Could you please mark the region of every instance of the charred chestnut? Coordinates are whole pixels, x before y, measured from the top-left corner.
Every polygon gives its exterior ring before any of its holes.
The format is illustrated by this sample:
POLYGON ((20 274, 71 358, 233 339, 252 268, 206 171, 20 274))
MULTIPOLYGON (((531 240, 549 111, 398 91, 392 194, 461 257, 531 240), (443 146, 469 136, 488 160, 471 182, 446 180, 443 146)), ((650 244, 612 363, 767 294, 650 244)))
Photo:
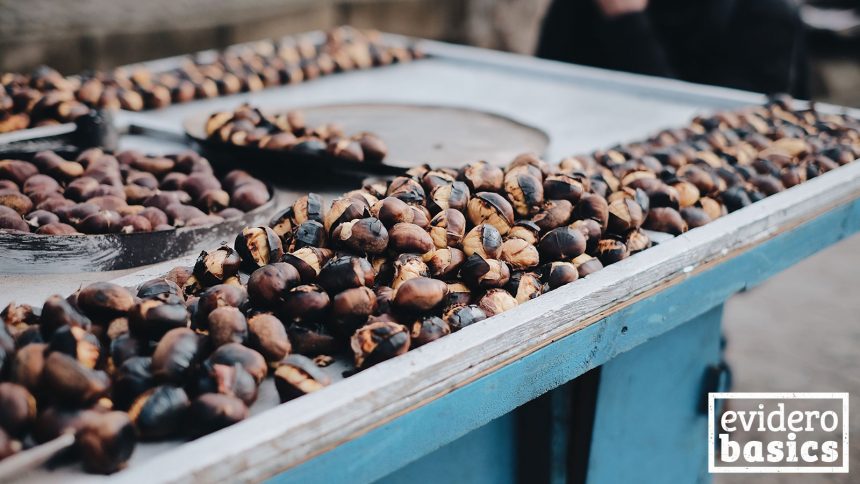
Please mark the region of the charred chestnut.
POLYGON ((131 420, 125 412, 116 411, 104 413, 92 413, 89 417, 82 420, 82 427, 76 432, 76 448, 80 455, 84 469, 88 472, 103 474, 110 474, 125 468, 133 452, 137 442, 137 436, 131 420))
POLYGON ((651 247, 651 241, 649 236, 642 230, 636 229, 636 230, 629 232, 626 237, 625 243, 631 255, 651 247))
POLYGON ((461 269, 461 278, 474 289, 481 289, 502 287, 507 283, 510 277, 510 271, 508 267, 504 262, 494 259, 484 259, 479 254, 474 254, 466 260, 461 269))
POLYGON ((194 275, 200 283, 206 286, 213 286, 221 283, 238 273, 242 260, 236 251, 226 246, 222 246, 211 252, 202 251, 195 264, 193 271, 194 275))
POLYGON ((603 268, 603 265, 600 260, 587 254, 582 254, 571 261, 577 269, 580 277, 584 277, 603 268))
POLYGON ((516 222, 508 234, 508 238, 516 238, 524 240, 532 245, 536 245, 539 240, 541 230, 539 226, 532 221, 526 220, 522 220, 516 222))
POLYGON ((544 199, 542 179, 523 171, 516 172, 510 172, 505 176, 504 183, 504 188, 508 199, 510 200, 514 210, 520 217, 525 217, 537 213, 543 203, 544 199))
POLYGON ((325 264, 332 258, 333 252, 328 249, 312 247, 305 247, 295 251, 284 255, 282 261, 288 263, 296 268, 299 272, 302 282, 306 284, 314 282, 325 264))
POLYGON ((156 383, 151 371, 151 357, 134 356, 127 359, 118 367, 114 376, 114 380, 111 393, 115 408, 123 410, 127 410, 136 398, 146 391, 155 386, 156 383))
POLYGON ((582 232, 566 227, 560 227, 552 230, 542 237, 538 246, 542 259, 547 262, 566 260, 576 257, 585 252, 586 248, 586 240, 582 232))
POLYGON ((434 211, 442 211, 450 209, 460 210, 461 211, 465 210, 470 200, 471 195, 468 187, 464 182, 454 181, 454 182, 437 186, 432 189, 428 206, 434 211))
POLYGON ((186 392, 181 388, 168 385, 162 385, 146 391, 135 400, 128 411, 128 415, 143 440, 158 440, 177 435, 182 427, 190 403, 186 392))
POLYGON ((335 294, 349 288, 373 285, 375 276, 372 267, 367 259, 357 257, 345 256, 330 261, 323 267, 319 274, 318 282, 325 290, 331 294, 335 294))
POLYGON ((543 268, 543 277, 550 290, 555 289, 561 286, 574 281, 578 279, 579 275, 578 269, 571 262, 551 262, 548 266, 543 268))
POLYGON ((200 336, 188 328, 177 328, 168 331, 158 343, 152 356, 151 369, 154 377, 159 381, 177 384, 182 384, 186 382, 203 355, 203 347, 200 336))
POLYGON ((363 369, 407 352, 410 346, 410 333, 405 327, 397 323, 389 322, 377 322, 366 325, 355 332, 350 343, 355 359, 356 368, 363 369))
POLYGON ((538 296, 543 293, 543 284, 537 274, 526 272, 518 272, 513 274, 505 288, 513 295, 518 303, 521 304, 538 296))
POLYGON ((596 250, 596 255, 600 262, 605 266, 618 262, 629 256, 629 251, 626 245, 620 240, 608 238, 609 239, 601 239, 596 250))
POLYGON ((416 348, 428 343, 436 340, 451 333, 451 328, 445 320, 436 316, 430 316, 419 319, 412 324, 411 329, 411 348, 416 348))
POLYGON ((485 319, 487 316, 481 308, 476 305, 455 305, 446 310, 442 318, 447 322, 451 330, 455 332, 465 327, 485 319))
POLYGON ((266 264, 280 260, 284 253, 281 240, 275 232, 270 227, 245 227, 235 240, 235 248, 241 258, 244 265, 248 270, 252 270, 266 265, 266 264))
POLYGON ((480 162, 471 163, 465 166, 458 174, 458 179, 466 182, 472 192, 480 192, 484 191, 491 192, 497 192, 501 191, 504 181, 504 174, 501 168, 491 165, 485 161, 478 161, 480 162))
POLYGON ((244 420, 248 415, 248 408, 244 402, 236 397, 217 393, 206 393, 196 398, 190 405, 188 409, 187 432, 191 438, 196 438, 216 431, 244 420))
POLYGON ((440 249, 448 247, 459 247, 465 235, 466 229, 466 220, 463 214, 459 210, 448 209, 440 212, 434 216, 430 223, 430 235, 436 247, 440 249))
POLYGON ((610 234, 623 235, 632 230, 639 228, 642 224, 644 220, 644 216, 643 211, 639 204, 629 198, 620 198, 611 202, 608 207, 608 223, 606 232, 610 234))
POLYGON ((275 385, 282 403, 319 390, 330 384, 330 378, 310 359, 301 355, 291 355, 280 362, 274 373, 275 385))

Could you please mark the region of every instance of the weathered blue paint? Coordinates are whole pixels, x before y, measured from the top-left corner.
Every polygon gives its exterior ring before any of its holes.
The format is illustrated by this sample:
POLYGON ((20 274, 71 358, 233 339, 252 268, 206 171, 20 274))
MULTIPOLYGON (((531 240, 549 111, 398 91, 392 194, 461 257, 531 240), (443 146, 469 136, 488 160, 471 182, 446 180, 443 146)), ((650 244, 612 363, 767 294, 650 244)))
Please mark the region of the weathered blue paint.
POLYGON ((700 412, 704 375, 708 366, 720 362, 720 326, 723 306, 719 305, 691 321, 607 362, 601 370, 587 477, 588 484, 610 484, 626 482, 710 482, 707 471, 707 417, 700 412))
POLYGON ((516 480, 516 462, 515 419, 513 413, 509 413, 471 432, 380 480, 376 484, 411 484, 435 482, 451 484, 513 484, 516 480))
POLYGON ((757 284, 814 253, 860 230, 860 201, 853 200, 735 257, 612 314, 606 318, 539 350, 463 387, 449 393, 275 477, 271 482, 333 483, 344 482, 357 483, 374 481, 385 476, 548 391, 684 323, 692 321, 722 303, 734 293, 757 284))

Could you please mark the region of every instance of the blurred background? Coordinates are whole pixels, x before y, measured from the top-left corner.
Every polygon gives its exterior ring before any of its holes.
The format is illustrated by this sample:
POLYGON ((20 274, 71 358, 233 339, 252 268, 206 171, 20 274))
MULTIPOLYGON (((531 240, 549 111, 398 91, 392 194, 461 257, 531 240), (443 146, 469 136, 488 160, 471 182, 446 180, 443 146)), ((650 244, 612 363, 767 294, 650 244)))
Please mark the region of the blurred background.
MULTIPOLYGON (((244 0, 78 0, 73 2, 58 0, 0 0, 0 71, 28 71, 43 63, 69 74, 92 68, 105 69, 137 61, 152 59, 247 41, 270 38, 343 24, 526 54, 537 52, 544 20, 552 0, 244 0)), ((718 0, 714 2, 692 2, 696 4, 719 4, 721 10, 734 2, 757 5, 777 17, 788 3, 802 18, 806 61, 800 73, 804 84, 802 95, 807 93, 812 98, 849 106, 860 106, 860 0, 821 0, 796 3, 792 0, 718 0)), ((752 44, 761 44, 761 39, 784 29, 768 29, 763 25, 759 36, 740 40, 752 44)), ((677 0, 652 0, 652 4, 677 11, 685 2, 677 0)), ((553 10, 563 35, 571 12, 553 10)), ((645 0, 606 0, 599 3, 615 6, 626 4, 646 4, 645 0)), ((751 50, 770 50, 768 45, 749 45, 751 50)), ((544 57, 563 58, 550 50, 544 57)), ((569 60, 592 64, 602 64, 575 58, 569 60)), ((698 28, 697 21, 684 22, 698 28)), ((583 3, 572 0, 558 4, 583 3)))

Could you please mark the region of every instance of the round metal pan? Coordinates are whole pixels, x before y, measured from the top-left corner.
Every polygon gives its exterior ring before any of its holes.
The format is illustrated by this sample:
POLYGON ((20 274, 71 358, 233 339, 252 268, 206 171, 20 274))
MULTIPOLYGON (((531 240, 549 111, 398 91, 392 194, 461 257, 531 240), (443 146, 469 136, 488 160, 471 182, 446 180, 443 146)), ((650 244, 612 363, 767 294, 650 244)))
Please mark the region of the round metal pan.
POLYGON ((284 202, 271 185, 269 189, 273 195, 267 203, 239 217, 209 225, 143 233, 62 236, 0 232, 0 274, 53 274, 108 271, 137 267, 164 261, 207 249, 222 241, 231 243, 239 231, 246 226, 264 224, 284 202))
MULTIPOLYGON (((187 118, 184 123, 185 134, 201 146, 207 158, 258 173, 263 172, 276 179, 301 177, 319 173, 352 172, 380 175, 400 174, 412 166, 428 163, 435 167, 458 167, 469 161, 483 160, 497 164, 505 164, 522 152, 544 153, 549 143, 549 138, 543 131, 509 118, 488 112, 459 107, 377 103, 360 103, 288 108, 302 111, 310 127, 325 123, 339 123, 348 134, 368 131, 380 136, 389 148, 389 154, 381 164, 358 162, 327 155, 314 156, 228 144, 206 139, 204 125, 211 113, 200 113, 187 118)), ((267 113, 289 110, 267 108, 267 113)))

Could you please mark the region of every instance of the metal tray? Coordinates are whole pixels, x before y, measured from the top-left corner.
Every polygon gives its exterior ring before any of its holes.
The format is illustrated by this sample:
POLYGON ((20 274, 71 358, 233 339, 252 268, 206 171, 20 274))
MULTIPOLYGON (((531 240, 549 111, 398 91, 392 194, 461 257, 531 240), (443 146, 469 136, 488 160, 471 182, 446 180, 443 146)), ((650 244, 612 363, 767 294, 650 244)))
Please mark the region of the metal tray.
MULTIPOLYGON (((211 113, 199 113, 186 118, 184 125, 186 135, 202 147, 207 158, 274 177, 295 176, 300 173, 327 171, 351 171, 379 175, 400 174, 416 164, 428 163, 438 167, 459 167, 466 161, 481 159, 498 164, 506 163, 522 152, 545 153, 550 138, 542 131, 505 116, 468 108, 394 103, 360 103, 302 107, 302 111, 310 127, 326 123, 337 123, 349 134, 367 131, 377 134, 390 150, 383 163, 368 163, 349 160, 329 155, 306 155, 283 151, 268 150, 250 146, 239 146, 207 139, 204 130, 205 123, 211 113)), ((267 105, 266 113, 274 113, 280 110, 267 105)))

